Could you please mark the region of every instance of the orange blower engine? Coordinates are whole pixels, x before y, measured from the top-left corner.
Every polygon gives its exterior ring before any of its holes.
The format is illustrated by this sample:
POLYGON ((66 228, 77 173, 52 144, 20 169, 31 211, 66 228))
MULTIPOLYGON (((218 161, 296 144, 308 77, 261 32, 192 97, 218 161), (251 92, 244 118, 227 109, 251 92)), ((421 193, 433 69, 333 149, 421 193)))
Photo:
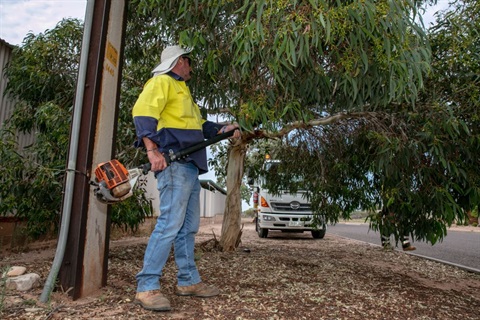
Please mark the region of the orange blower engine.
POLYGON ((97 199, 104 203, 113 203, 125 200, 133 194, 133 189, 139 177, 142 172, 140 168, 127 170, 118 160, 114 159, 107 162, 100 163, 95 170, 95 182, 90 183, 95 186, 94 193, 96 195, 97 199))

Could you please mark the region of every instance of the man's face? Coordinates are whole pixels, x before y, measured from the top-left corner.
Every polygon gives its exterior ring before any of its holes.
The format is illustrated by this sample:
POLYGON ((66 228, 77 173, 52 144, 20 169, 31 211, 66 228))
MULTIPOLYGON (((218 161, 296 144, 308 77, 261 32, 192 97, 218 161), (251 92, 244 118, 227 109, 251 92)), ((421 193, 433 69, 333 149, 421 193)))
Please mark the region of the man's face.
POLYGON ((192 72, 191 64, 191 60, 189 57, 181 56, 176 66, 178 69, 176 73, 180 76, 186 81, 190 80, 191 78, 191 70, 192 72))

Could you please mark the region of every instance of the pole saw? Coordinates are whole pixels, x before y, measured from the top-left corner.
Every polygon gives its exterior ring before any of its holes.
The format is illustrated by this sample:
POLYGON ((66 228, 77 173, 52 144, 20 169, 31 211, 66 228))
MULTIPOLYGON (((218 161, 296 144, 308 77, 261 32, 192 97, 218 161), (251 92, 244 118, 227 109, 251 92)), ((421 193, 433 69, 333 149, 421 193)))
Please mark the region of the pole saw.
MULTIPOLYGON (((103 203, 111 204, 123 201, 132 195, 138 180, 141 175, 147 175, 151 168, 151 164, 147 163, 135 168, 127 169, 116 158, 98 165, 95 170, 95 180, 89 183, 95 187, 94 194, 99 201, 103 203)), ((168 165, 175 161, 184 159, 193 153, 213 144, 232 136, 235 130, 231 130, 192 146, 175 152, 171 149, 168 154, 163 154, 168 165)))

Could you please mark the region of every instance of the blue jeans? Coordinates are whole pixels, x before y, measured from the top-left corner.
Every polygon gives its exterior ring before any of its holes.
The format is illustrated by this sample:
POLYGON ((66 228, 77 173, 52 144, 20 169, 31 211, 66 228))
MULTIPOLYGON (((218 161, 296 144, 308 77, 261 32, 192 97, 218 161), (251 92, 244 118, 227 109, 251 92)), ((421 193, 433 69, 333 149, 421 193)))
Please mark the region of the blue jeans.
POLYGON ((178 270, 177 278, 179 286, 186 286, 196 284, 201 281, 194 259, 194 248, 195 236, 199 229, 200 215, 200 185, 198 177, 198 168, 190 163, 173 162, 171 165, 157 175, 157 187, 160 193, 160 213, 155 228, 150 237, 146 248, 142 270, 136 275, 137 283, 137 292, 141 292, 159 289, 162 272, 170 253, 173 243, 174 247, 174 255, 178 270))

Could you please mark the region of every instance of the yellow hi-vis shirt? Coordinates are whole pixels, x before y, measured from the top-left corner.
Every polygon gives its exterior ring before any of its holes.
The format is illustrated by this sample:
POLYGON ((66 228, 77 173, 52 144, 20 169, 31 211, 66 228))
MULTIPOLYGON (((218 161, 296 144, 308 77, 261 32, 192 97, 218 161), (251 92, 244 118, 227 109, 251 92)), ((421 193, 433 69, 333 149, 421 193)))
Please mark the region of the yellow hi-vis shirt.
MULTIPOLYGON (((142 138, 146 137, 156 143, 162 153, 168 154, 170 150, 176 152, 201 142, 216 135, 220 129, 222 125, 202 119, 198 105, 194 102, 189 89, 183 81, 172 78, 176 75, 164 74, 153 77, 147 81, 133 108, 132 113, 137 134, 136 148, 144 146, 142 138)), ((194 162, 199 169, 201 173, 208 172, 205 148, 192 154, 184 160, 194 162)))
POLYGON ((189 129, 194 130, 202 130, 202 125, 204 121, 201 116, 200 111, 197 105, 193 100, 189 89, 184 81, 178 81, 166 74, 152 77, 145 85, 143 91, 140 95, 132 111, 133 117, 140 116, 146 116, 154 118, 158 121, 157 126, 157 132, 163 128, 189 129))

